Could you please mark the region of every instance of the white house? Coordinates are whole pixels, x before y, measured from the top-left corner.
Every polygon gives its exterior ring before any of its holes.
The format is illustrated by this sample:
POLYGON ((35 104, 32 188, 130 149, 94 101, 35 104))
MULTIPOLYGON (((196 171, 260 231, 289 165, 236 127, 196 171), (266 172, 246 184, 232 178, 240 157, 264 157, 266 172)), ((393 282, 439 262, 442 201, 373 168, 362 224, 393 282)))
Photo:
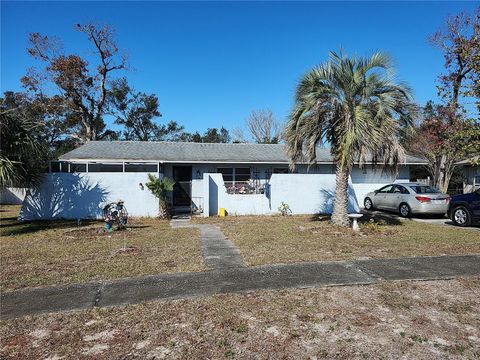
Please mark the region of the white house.
POLYGON ((480 155, 455 163, 463 168, 463 193, 469 193, 474 191, 480 187, 480 155))
MULTIPOLYGON (((27 194, 21 213, 23 219, 78 218, 90 218, 102 215, 99 204, 122 198, 131 216, 157 216, 159 203, 145 186, 148 173, 171 177, 177 182, 169 199, 175 211, 190 211, 208 216, 217 215, 220 208, 224 208, 231 215, 264 214, 276 214, 282 201, 287 203, 295 214, 331 213, 335 188, 335 168, 329 149, 317 149, 317 165, 309 167, 306 163, 299 164, 293 174, 289 169, 289 161, 282 144, 221 144, 170 142, 92 141, 62 156, 59 160, 50 164, 50 170, 41 186, 27 194)), ((356 210, 363 205, 363 198, 366 193, 394 181, 409 181, 411 167, 424 165, 426 161, 408 155, 396 178, 382 172, 380 167, 368 164, 363 168, 354 167, 350 181, 350 209, 356 210)))

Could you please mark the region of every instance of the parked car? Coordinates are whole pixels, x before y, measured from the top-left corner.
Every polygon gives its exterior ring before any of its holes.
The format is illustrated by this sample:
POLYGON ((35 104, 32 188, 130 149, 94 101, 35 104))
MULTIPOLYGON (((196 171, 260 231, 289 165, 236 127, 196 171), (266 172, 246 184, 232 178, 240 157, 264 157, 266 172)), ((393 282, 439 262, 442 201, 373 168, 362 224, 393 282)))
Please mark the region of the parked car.
POLYGON ((475 223, 480 223, 480 188, 475 191, 471 193, 453 196, 451 199, 448 210, 448 215, 455 225, 462 226, 467 226, 471 225, 475 223))
POLYGON ((438 189, 421 183, 393 183, 385 186, 378 190, 368 193, 364 200, 364 207, 366 210, 381 209, 395 211, 399 213, 402 217, 409 217, 413 214, 437 214, 439 215, 447 213, 450 198, 449 195, 441 193, 438 189))

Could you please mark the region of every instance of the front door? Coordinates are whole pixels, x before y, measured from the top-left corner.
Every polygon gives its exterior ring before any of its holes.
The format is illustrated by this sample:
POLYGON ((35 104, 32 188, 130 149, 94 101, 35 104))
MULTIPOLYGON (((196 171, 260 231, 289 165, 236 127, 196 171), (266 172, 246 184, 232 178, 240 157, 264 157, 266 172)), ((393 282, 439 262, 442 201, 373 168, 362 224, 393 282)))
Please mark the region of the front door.
POLYGON ((173 166, 173 178, 175 181, 173 192, 173 206, 191 206, 191 190, 192 170, 192 166, 173 166))

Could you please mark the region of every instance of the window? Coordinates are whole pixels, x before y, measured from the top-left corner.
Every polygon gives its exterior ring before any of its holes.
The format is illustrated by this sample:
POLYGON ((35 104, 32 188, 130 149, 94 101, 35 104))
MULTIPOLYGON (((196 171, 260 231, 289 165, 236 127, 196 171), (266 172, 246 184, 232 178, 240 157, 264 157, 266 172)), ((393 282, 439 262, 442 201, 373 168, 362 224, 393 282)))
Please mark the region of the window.
POLYGON ((60 166, 61 168, 60 162, 56 161, 52 161, 50 164, 50 171, 53 172, 60 172, 60 166))
POLYGON ((89 163, 88 166, 88 172, 123 172, 123 164, 107 163, 89 163))
POLYGON ((139 163, 125 163, 125 172, 143 172, 156 173, 157 171, 157 164, 139 163))
POLYGON ((377 192, 381 193, 390 193, 392 191, 393 185, 388 185, 382 188, 377 192))
POLYGON ((86 172, 86 163, 70 163, 70 172, 73 173, 81 173, 86 172))
POLYGON ((273 174, 287 174, 289 173, 289 169, 287 168, 273 168, 273 174))
POLYGON ((62 161, 52 161, 50 164, 50 171, 53 172, 66 172, 70 171, 68 169, 69 165, 68 162, 62 161))
POLYGON ((475 177, 474 175, 474 187, 480 187, 480 175, 476 175, 475 177))
POLYGON ((235 168, 234 175, 234 181, 246 181, 250 180, 251 177, 250 172, 250 168, 235 168))
POLYGON ((404 187, 400 185, 396 185, 394 188, 393 193, 409 194, 409 191, 404 187))
POLYGON ((222 174, 222 175, 224 182, 244 182, 249 181, 251 177, 250 168, 246 167, 248 168, 219 168, 218 167, 217 172, 222 174))
POLYGON ((233 181, 233 168, 219 168, 218 167, 217 172, 222 174, 223 179, 225 182, 229 182, 233 181))
POLYGON ((410 187, 415 193, 420 194, 434 194, 439 193, 441 192, 437 189, 433 187, 426 185, 410 185, 410 187))

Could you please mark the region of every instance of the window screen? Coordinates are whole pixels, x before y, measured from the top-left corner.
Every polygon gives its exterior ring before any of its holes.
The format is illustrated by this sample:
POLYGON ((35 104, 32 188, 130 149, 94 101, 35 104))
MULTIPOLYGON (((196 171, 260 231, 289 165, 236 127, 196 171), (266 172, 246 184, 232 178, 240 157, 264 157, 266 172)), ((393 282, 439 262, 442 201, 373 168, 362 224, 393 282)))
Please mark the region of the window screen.
POLYGON ((70 172, 75 173, 79 173, 86 172, 86 164, 84 163, 70 163, 70 172))
POLYGON ((128 163, 126 163, 125 166, 125 172, 146 172, 153 173, 157 172, 157 164, 128 163))
POLYGON ((119 164, 95 163, 89 163, 88 166, 88 171, 91 172, 123 172, 123 164, 119 164))
POLYGON ((233 181, 233 168, 218 168, 217 171, 219 173, 221 173, 224 181, 233 181))
POLYGON ((250 178, 250 168, 235 168, 235 172, 234 177, 235 181, 248 181, 250 178))
POLYGON ((60 162, 56 161, 52 161, 50 164, 50 171, 53 172, 60 172, 60 162))

